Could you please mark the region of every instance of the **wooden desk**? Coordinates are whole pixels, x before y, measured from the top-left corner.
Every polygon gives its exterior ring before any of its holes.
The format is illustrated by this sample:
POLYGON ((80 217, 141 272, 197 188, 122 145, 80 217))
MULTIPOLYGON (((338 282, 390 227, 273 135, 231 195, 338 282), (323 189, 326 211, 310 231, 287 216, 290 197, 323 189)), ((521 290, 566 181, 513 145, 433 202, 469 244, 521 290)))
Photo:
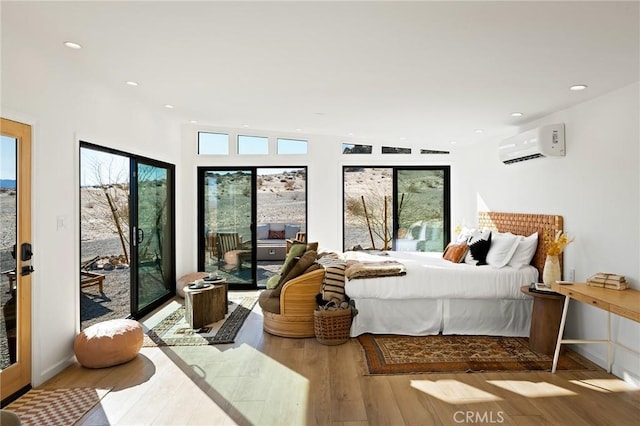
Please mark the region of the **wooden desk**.
POLYGON ((611 345, 619 346, 632 352, 637 353, 636 351, 617 342, 611 341, 611 313, 630 319, 640 323, 640 291, 632 289, 621 290, 617 290, 588 286, 583 283, 577 283, 562 285, 556 283, 552 285, 552 289, 561 294, 566 296, 564 304, 558 337, 554 354, 552 369, 552 373, 555 373, 560 351, 561 344, 592 343, 605 343, 608 345, 607 356, 607 371, 611 373, 611 345), (607 325, 608 335, 606 340, 593 340, 563 339, 564 330, 569 303, 571 298, 607 311, 608 315, 607 325))

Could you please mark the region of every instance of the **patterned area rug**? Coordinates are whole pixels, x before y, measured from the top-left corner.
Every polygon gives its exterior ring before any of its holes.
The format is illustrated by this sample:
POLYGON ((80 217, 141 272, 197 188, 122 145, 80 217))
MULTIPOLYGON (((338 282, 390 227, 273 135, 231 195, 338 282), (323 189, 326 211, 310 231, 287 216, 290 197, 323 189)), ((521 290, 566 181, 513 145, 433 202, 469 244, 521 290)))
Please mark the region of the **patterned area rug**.
POLYGON ((258 300, 257 296, 234 297, 229 294, 229 304, 228 313, 224 319, 199 329, 191 329, 185 318, 185 309, 184 304, 174 304, 156 314, 162 317, 159 321, 153 317, 143 323, 149 328, 144 337, 143 346, 149 347, 158 346, 194 346, 233 343, 236 335, 258 300))
POLYGON ((17 414, 23 426, 34 425, 74 425, 108 393, 110 389, 80 388, 66 388, 64 389, 40 390, 31 390, 7 406, 6 409, 17 414))
MULTIPOLYGON (((551 370, 553 357, 536 353, 528 348, 528 339, 523 337, 466 336, 450 335, 418 336, 382 335, 363 334, 357 338, 365 353, 368 374, 400 374, 442 372, 514 371, 551 370)), ((557 370, 597 370, 601 368, 568 349, 560 357, 557 370)))

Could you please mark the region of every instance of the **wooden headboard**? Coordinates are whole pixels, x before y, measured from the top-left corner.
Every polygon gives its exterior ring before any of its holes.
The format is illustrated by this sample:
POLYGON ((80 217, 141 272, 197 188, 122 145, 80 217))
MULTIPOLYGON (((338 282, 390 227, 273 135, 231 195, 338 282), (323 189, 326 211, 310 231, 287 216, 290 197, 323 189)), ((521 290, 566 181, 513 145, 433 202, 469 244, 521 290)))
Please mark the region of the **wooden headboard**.
MULTIPOLYGON (((563 230, 563 217, 556 215, 530 214, 517 213, 495 212, 478 212, 478 227, 491 229, 500 232, 510 232, 517 235, 527 236, 538 231, 538 244, 537 249, 531 263, 539 272, 539 280, 541 280, 546 257, 547 250, 551 241, 555 238, 557 232, 563 230)), ((560 263, 560 269, 562 272, 562 253, 559 257, 560 263)))

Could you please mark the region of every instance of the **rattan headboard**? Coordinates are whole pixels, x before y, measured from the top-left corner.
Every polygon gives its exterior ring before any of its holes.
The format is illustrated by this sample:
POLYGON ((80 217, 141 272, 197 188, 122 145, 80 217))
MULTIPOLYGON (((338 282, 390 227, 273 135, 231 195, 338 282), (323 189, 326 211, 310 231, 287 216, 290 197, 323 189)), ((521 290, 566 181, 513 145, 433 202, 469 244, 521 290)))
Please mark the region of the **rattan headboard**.
MULTIPOLYGON (((530 214, 517 213, 493 212, 478 212, 478 228, 487 228, 501 232, 510 232, 514 234, 527 236, 538 231, 538 246, 531 263, 539 272, 539 280, 542 280, 542 274, 546 257, 547 249, 550 243, 555 237, 557 232, 563 230, 563 217, 556 215, 530 214)), ((562 255, 560 255, 560 269, 562 272, 562 255)))

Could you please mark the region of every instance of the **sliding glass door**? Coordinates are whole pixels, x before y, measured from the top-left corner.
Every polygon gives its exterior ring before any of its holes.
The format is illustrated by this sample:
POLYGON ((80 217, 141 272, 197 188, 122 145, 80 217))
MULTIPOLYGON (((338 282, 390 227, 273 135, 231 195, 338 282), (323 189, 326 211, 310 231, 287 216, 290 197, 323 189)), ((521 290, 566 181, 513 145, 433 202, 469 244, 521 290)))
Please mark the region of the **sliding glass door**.
POLYGON ((81 328, 109 319, 130 317, 139 318, 158 306, 173 295, 175 285, 174 224, 174 169, 173 165, 84 142, 80 144, 80 203, 81 231, 80 256, 81 328))
POLYGON ((278 273, 286 256, 286 239, 306 238, 306 167, 255 167, 235 168, 201 167, 198 171, 198 212, 199 270, 216 274, 226 279, 231 288, 246 289, 266 286, 269 278, 278 273))
POLYGON ((394 168, 395 229, 394 250, 399 251, 442 252, 449 241, 449 218, 450 214, 449 171, 449 166, 439 166, 435 167, 394 168))
POLYGON ((450 199, 449 166, 381 167, 345 166, 343 170, 344 194, 344 225, 343 238, 344 250, 358 250, 362 249, 433 252, 443 251, 449 240, 450 199))
POLYGON ((172 292, 174 231, 173 226, 173 190, 172 174, 169 168, 158 163, 153 163, 147 160, 139 160, 135 165, 134 184, 132 188, 135 195, 135 211, 131 213, 136 217, 136 226, 131 228, 131 240, 133 244, 132 259, 137 271, 137 283, 132 303, 132 314, 144 312, 155 302, 162 299, 172 292))
POLYGON ((242 168, 232 169, 224 168, 206 169, 200 168, 198 173, 199 183, 199 217, 200 229, 204 231, 200 246, 200 256, 201 270, 214 273, 226 279, 231 288, 255 288, 255 279, 252 242, 253 238, 253 226, 255 214, 254 200, 255 175, 252 168, 242 168))

